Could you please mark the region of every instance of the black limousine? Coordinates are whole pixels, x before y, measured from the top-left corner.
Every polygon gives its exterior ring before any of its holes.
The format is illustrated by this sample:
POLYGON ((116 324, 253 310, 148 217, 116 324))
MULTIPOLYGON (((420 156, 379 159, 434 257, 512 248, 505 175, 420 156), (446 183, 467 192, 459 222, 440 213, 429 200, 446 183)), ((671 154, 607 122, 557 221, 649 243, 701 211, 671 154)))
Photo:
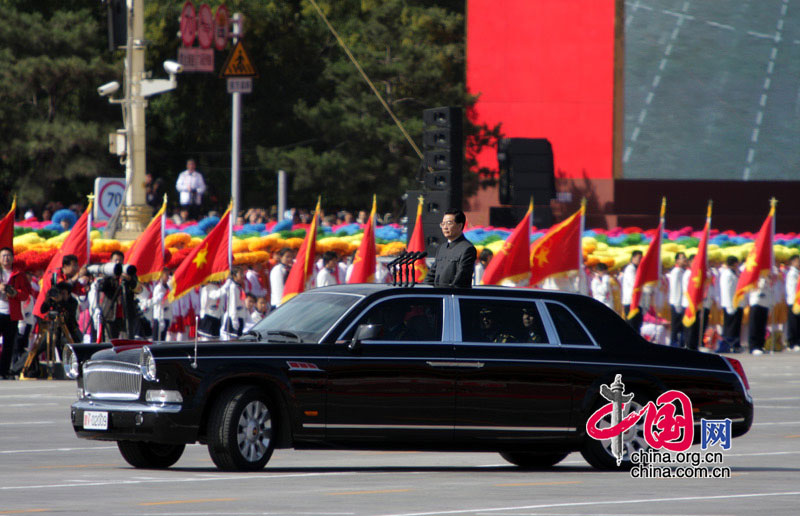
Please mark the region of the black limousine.
POLYGON ((167 468, 179 460, 186 444, 205 443, 214 462, 221 470, 254 471, 264 467, 275 448, 312 449, 316 448, 413 450, 494 451, 520 467, 543 468, 556 464, 572 451, 580 451, 592 466, 603 469, 631 466, 630 454, 647 446, 641 421, 623 435, 623 460, 619 466, 611 449, 611 439, 597 440, 586 434, 587 419, 607 402, 600 390, 621 374, 627 391, 635 394, 625 411, 638 410, 668 390, 680 390, 691 399, 695 426, 705 419, 730 419, 733 437, 747 433, 753 421, 753 403, 744 371, 737 359, 650 344, 633 331, 616 313, 589 297, 558 292, 497 287, 454 289, 358 284, 319 288, 300 294, 270 314, 238 341, 183 343, 119 341, 109 344, 77 344, 66 348, 64 360, 68 377, 77 379, 79 400, 71 406, 72 427, 80 438, 116 441, 125 460, 137 468, 167 468))

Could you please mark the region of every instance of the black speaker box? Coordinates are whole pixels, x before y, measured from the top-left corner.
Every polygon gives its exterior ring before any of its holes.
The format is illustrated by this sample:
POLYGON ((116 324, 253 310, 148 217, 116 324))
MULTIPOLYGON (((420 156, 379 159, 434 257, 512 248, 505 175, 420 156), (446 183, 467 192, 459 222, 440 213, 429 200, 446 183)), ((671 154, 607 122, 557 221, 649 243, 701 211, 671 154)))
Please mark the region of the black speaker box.
POLYGON ((461 129, 461 109, 457 107, 438 107, 436 108, 427 109, 423 111, 423 123, 427 126, 432 126, 458 128, 459 132, 461 129))
MULTIPOLYGON (((527 211, 527 207, 517 206, 502 206, 498 207, 490 207, 490 215, 489 225, 496 227, 513 228, 517 226, 527 211)), ((549 205, 535 205, 534 210, 533 225, 539 228, 549 228, 553 223, 552 211, 549 205)))
POLYGON ((424 149, 441 148, 439 147, 450 148, 451 142, 451 134, 448 128, 435 127, 431 129, 426 129, 423 133, 423 145, 424 149))
POLYGON ((423 181, 425 189, 431 191, 438 191, 456 189, 461 189, 461 185, 457 183, 454 173, 450 170, 438 170, 433 172, 426 172, 423 176, 423 181))
POLYGON ((547 205, 550 199, 555 198, 555 188, 553 154, 551 144, 545 139, 515 138, 507 138, 501 140, 498 146, 498 163, 500 172, 499 183, 499 200, 501 204, 522 205, 527 205, 532 195, 535 202, 547 205))

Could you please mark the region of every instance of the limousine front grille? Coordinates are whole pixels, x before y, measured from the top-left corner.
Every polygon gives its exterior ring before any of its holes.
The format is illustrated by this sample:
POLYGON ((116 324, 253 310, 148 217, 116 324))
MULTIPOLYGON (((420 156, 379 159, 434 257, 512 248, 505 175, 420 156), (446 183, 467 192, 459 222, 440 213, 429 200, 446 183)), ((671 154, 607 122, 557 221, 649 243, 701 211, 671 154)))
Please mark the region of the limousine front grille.
POLYGON ((97 362, 85 364, 83 371, 84 392, 86 396, 90 398, 116 400, 135 400, 139 398, 140 394, 142 377, 141 368, 138 364, 132 364, 120 362, 97 362))

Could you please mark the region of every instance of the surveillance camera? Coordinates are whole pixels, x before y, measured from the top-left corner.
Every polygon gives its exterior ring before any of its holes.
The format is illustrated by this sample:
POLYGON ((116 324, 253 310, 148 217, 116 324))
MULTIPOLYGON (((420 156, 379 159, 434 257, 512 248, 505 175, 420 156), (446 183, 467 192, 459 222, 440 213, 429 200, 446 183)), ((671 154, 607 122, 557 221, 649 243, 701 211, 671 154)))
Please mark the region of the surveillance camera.
POLYGON ((183 65, 174 61, 168 60, 163 63, 164 70, 169 74, 172 75, 180 73, 183 71, 183 65))
POLYGON ((99 95, 104 96, 112 95, 119 89, 120 85, 117 81, 113 81, 100 86, 97 90, 99 95))

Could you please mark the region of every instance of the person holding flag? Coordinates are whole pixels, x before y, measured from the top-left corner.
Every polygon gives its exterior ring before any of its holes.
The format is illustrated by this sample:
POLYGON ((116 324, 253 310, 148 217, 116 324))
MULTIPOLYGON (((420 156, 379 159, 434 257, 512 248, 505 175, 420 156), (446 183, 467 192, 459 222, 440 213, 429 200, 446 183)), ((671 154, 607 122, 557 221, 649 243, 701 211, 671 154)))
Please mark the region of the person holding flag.
POLYGON ((744 265, 744 269, 739 276, 733 302, 735 307, 747 294, 749 306, 749 325, 748 336, 750 351, 752 355, 762 355, 765 341, 767 320, 770 306, 772 305, 770 279, 774 265, 773 245, 775 216, 775 208, 777 201, 773 198, 770 202, 770 211, 756 237, 754 245, 748 254, 744 265))
POLYGON ((684 285, 684 301, 686 305, 682 321, 687 333, 685 347, 694 350, 698 350, 703 331, 707 324, 708 314, 705 300, 711 281, 708 265, 708 244, 711 221, 712 202, 709 201, 706 221, 701 239, 698 245, 697 253, 694 257, 689 273, 684 275, 683 281, 684 285), (698 318, 698 310, 700 310, 700 314, 698 318))
MULTIPOLYGON (((661 244, 664 227, 664 223, 666 204, 666 199, 662 198, 659 224, 646 252, 637 262, 633 281, 631 287, 631 292, 627 307, 625 308, 626 316, 632 327, 640 331, 643 321, 643 317, 653 302, 653 293, 660 280, 662 273, 661 244)), ((634 263, 633 255, 630 263, 634 263)))
POLYGON ((516 286, 528 283, 531 275, 530 258, 530 231, 532 223, 533 209, 533 199, 531 198, 528 210, 496 255, 492 258, 483 274, 481 285, 499 285, 516 286))
MULTIPOLYGON (((191 251, 176 270, 169 282, 169 290, 168 299, 171 304, 189 294, 197 287, 212 281, 224 281, 228 276, 232 266, 232 253, 231 244, 232 238, 231 203, 221 219, 200 244, 191 251)), ((177 307, 173 303, 173 320, 185 314, 177 311, 177 307)))
POLYGON ((316 236, 319 220, 321 200, 322 199, 318 198, 314 214, 306 234, 287 277, 284 285, 281 303, 285 303, 293 297, 309 288, 311 283, 315 279, 314 272, 314 257, 316 245, 316 236))

